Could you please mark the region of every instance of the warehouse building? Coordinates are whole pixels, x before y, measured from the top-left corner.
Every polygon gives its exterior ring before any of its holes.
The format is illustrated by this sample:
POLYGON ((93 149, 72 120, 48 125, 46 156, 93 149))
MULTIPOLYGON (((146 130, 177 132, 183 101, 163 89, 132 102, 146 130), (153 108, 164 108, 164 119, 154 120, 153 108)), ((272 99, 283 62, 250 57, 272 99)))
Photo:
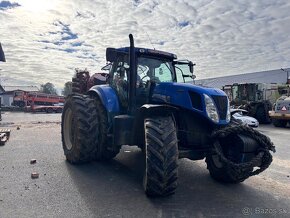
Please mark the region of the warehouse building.
POLYGON ((220 88, 220 89, 225 85, 230 85, 236 83, 263 83, 272 84, 270 83, 284 84, 288 82, 289 85, 290 83, 290 68, 286 68, 284 69, 279 69, 267 71, 265 71, 250 73, 235 75, 220 77, 211 78, 198 80, 195 80, 195 84, 210 87, 220 88))

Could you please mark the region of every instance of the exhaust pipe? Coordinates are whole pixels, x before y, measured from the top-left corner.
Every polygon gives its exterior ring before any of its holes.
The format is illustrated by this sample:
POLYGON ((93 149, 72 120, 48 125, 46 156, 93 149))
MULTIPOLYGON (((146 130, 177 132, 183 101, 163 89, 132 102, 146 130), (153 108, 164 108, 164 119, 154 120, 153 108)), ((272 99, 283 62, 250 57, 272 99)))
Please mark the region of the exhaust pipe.
POLYGON ((129 54, 130 73, 129 74, 129 99, 129 114, 133 114, 135 108, 136 96, 136 80, 137 74, 136 57, 135 53, 136 55, 134 44, 134 39, 132 34, 129 34, 130 45, 129 54))
POLYGON ((2 50, 1 42, 0 44, 0 61, 5 62, 6 62, 6 61, 3 49, 2 50))

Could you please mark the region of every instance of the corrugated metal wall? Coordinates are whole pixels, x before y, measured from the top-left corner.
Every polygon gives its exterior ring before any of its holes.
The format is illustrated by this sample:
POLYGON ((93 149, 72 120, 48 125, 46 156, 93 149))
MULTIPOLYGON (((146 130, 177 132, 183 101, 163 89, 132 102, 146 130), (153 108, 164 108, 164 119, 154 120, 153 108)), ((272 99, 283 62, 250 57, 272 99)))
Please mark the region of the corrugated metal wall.
POLYGON ((196 84, 201 85, 218 88, 222 88, 222 86, 226 85, 230 85, 234 83, 269 83, 267 84, 274 83, 285 84, 287 81, 287 72, 284 72, 288 70, 288 78, 290 75, 290 68, 286 68, 285 71, 283 71, 280 69, 268 71, 264 71, 252 73, 242 74, 229 76, 212 78, 197 80, 195 82, 196 84))

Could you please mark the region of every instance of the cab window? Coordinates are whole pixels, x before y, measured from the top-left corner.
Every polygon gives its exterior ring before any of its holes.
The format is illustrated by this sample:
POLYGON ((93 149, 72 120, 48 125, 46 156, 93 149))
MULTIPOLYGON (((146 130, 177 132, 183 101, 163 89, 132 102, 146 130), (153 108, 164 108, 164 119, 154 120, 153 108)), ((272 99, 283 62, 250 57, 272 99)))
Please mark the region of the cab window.
POLYGON ((120 100, 121 107, 126 108, 128 105, 128 94, 129 86, 128 75, 129 71, 128 56, 120 56, 116 62, 114 62, 113 66, 112 66, 110 74, 111 80, 110 79, 112 87, 115 89, 120 100))
POLYGON ((173 82, 175 79, 173 69, 172 62, 168 60, 158 59, 153 57, 147 56, 149 57, 140 57, 138 58, 137 75, 138 73, 137 79, 140 78, 140 80, 144 82, 143 80, 150 80, 158 83, 159 82, 173 82))
POLYGON ((173 77, 172 69, 169 64, 168 62, 165 62, 161 63, 159 67, 155 68, 154 71, 155 73, 154 74, 157 79, 158 77, 159 82, 173 82, 174 78, 173 77))

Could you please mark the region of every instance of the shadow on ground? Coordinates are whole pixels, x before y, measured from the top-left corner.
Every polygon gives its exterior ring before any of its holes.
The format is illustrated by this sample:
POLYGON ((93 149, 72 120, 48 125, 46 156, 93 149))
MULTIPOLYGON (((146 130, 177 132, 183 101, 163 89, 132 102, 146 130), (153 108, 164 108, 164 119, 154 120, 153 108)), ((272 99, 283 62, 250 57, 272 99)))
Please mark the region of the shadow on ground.
POLYGON ((93 214, 103 214, 104 216, 123 217, 202 217, 206 216, 237 217, 244 217, 244 215, 261 215, 261 209, 276 209, 278 214, 280 209, 290 209, 285 200, 275 198, 268 193, 259 191, 257 187, 250 186, 247 181, 241 184, 233 185, 228 185, 220 184, 211 179, 205 165, 201 162, 195 163, 186 159, 180 160, 179 173, 179 185, 175 195, 164 198, 149 198, 144 194, 142 185, 143 169, 142 152, 137 149, 129 150, 125 149, 116 158, 106 163, 96 162, 89 164, 76 166, 66 163, 67 169, 75 184, 80 194, 93 214))

